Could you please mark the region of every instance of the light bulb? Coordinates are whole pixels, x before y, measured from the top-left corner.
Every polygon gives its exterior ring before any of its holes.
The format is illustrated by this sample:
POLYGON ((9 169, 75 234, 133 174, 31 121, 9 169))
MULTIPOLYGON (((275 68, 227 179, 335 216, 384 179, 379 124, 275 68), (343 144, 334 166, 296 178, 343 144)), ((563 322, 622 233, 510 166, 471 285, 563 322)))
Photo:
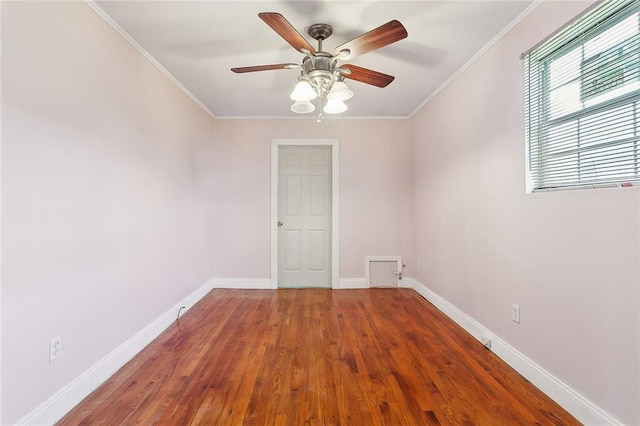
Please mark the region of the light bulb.
POLYGON ((333 99, 340 100, 344 101, 353 98, 353 92, 348 88, 347 84, 343 81, 336 81, 327 95, 327 99, 331 100, 333 99))
POLYGON ((290 99, 297 101, 310 101, 316 98, 317 94, 309 82, 301 78, 300 78, 293 91, 290 95, 290 99))
POLYGON ((304 114, 312 112, 315 110, 315 106, 309 101, 295 101, 290 108, 293 112, 301 114, 304 114))
POLYGON ((324 112, 330 114, 336 114, 344 112, 347 110, 347 106, 342 100, 336 99, 329 99, 323 109, 324 112))

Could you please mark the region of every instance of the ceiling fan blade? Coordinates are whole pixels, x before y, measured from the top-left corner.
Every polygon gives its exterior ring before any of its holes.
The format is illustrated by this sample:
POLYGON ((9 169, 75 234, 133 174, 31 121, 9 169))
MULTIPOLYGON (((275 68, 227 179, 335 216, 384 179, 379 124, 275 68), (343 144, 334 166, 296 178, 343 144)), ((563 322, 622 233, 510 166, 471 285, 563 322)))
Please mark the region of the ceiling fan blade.
POLYGON ((351 59, 364 54, 370 51, 381 48, 388 45, 403 39, 407 37, 407 32, 404 26, 398 20, 392 20, 381 26, 357 37, 339 46, 335 50, 335 54, 339 54, 342 51, 348 51, 348 53, 343 53, 340 59, 351 59))
POLYGON ((345 77, 351 79, 364 83, 383 88, 390 84, 396 77, 389 75, 380 72, 357 66, 349 64, 344 64, 339 68, 345 68, 350 70, 352 72, 343 74, 345 77))
POLYGON ((273 12, 262 12, 257 15, 287 42, 298 52, 302 52, 303 49, 311 53, 316 53, 316 51, 307 41, 281 14, 273 12))
POLYGON ((289 63, 284 63, 282 64, 263 65, 257 66, 239 67, 233 68, 230 70, 236 73, 243 73, 252 72, 273 70, 282 69, 290 69, 299 67, 299 64, 289 63))

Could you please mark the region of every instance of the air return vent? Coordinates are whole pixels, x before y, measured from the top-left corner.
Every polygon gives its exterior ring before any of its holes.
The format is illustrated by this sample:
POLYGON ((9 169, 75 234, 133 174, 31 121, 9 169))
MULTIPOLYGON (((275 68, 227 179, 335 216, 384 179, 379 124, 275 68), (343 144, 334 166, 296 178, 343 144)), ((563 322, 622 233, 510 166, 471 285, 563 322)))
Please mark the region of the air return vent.
POLYGON ((400 256, 367 256, 365 259, 365 276, 366 282, 370 288, 393 288, 398 287, 398 281, 402 279, 402 262, 400 256))

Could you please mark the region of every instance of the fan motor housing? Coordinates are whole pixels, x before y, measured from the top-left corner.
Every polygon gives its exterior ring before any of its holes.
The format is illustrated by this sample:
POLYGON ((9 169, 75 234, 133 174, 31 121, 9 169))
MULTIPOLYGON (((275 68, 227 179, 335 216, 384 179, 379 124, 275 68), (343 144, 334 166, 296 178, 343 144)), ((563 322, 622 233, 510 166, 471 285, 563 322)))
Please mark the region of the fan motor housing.
POLYGON ((332 55, 325 52, 318 52, 312 56, 306 57, 303 63, 304 70, 310 79, 316 82, 325 81, 331 81, 335 67, 335 61, 332 60, 332 55))

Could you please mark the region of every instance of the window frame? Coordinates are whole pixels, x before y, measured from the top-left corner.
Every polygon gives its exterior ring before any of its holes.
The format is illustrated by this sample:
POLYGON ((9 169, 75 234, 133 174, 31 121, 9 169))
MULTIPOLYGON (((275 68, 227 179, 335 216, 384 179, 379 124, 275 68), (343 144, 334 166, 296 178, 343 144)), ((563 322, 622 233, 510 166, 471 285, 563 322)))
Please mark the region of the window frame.
MULTIPOLYGON (((585 62, 593 57, 585 58, 584 52, 586 44, 635 14, 638 20, 635 34, 618 43, 630 43, 630 51, 638 50, 638 64, 634 66, 636 83, 640 84, 640 0, 628 0, 624 2, 618 2, 612 7, 613 2, 602 2, 593 6, 557 32, 522 54, 524 76, 526 183, 528 192, 594 188, 601 187, 640 186, 640 86, 627 93, 585 107, 582 92, 584 86, 579 86, 582 108, 556 117, 550 117, 551 101, 550 63, 580 48, 581 58, 577 77, 570 79, 553 89, 569 84, 576 79, 582 82, 585 77, 585 62), (632 136, 628 138, 581 147, 583 138, 580 134, 581 121, 626 106, 631 106, 629 122, 633 125, 632 136), (581 154, 622 146, 629 142, 633 147, 627 149, 632 156, 632 176, 603 178, 597 175, 598 169, 615 163, 606 158, 608 153, 597 158, 596 167, 591 172, 595 177, 580 177, 589 174, 589 169, 580 165, 581 154), (575 175, 573 180, 554 184, 548 173, 546 177, 551 184, 545 183, 545 163, 548 167, 550 157, 568 155, 568 161, 572 161, 570 154, 573 150, 577 164, 567 168, 569 174, 575 175), (549 145, 550 133, 554 126, 576 122, 576 148, 552 152, 559 145, 549 145)), ((603 127, 610 122, 603 121, 597 124, 603 127)), ((553 172, 559 172, 556 165, 553 172)))

